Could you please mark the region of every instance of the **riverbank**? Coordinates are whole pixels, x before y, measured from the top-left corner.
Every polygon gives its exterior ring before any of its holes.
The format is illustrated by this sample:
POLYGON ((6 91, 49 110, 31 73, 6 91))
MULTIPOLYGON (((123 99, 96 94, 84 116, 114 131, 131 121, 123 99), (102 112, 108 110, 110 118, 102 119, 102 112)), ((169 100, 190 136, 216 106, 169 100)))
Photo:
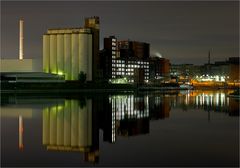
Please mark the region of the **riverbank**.
MULTIPOLYGON (((88 92, 92 93, 101 92, 126 92, 147 91, 154 91, 183 90, 187 90, 186 88, 182 88, 176 83, 164 83, 156 85, 151 85, 147 84, 143 85, 133 84, 121 84, 99 83, 91 83, 93 82, 85 83, 81 83, 77 81, 67 81, 69 82, 43 83, 21 83, 23 82, 15 83, 1 82, 1 93, 69 93, 88 92)), ((207 90, 228 89, 235 89, 237 88, 229 87, 222 88, 216 87, 201 87, 197 86, 199 87, 195 87, 192 89, 201 90, 207 90)))

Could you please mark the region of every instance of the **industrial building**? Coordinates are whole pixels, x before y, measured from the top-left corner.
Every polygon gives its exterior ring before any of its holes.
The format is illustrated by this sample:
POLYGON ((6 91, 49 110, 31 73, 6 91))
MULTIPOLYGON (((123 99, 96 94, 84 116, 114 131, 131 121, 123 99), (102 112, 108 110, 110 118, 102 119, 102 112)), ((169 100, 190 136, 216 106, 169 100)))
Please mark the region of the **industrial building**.
POLYGON ((23 19, 20 19, 19 22, 19 54, 18 59, 7 59, 1 58, 0 63, 1 63, 0 70, 1 73, 16 72, 35 72, 37 71, 36 66, 37 65, 36 60, 30 59, 24 59, 24 23, 23 19))
POLYGON ((85 24, 84 28, 68 28, 52 29, 48 29, 47 33, 43 35, 43 72, 61 75, 65 75, 65 80, 78 80, 81 73, 86 74, 86 80, 91 81, 96 78, 98 71, 98 60, 97 62, 99 47, 99 17, 94 17, 85 19, 85 24))
POLYGON ((218 61, 214 63, 208 63, 203 65, 183 64, 175 65, 171 65, 171 76, 177 78, 177 82, 189 82, 193 79, 200 82, 228 82, 239 83, 240 78, 239 73, 239 58, 237 57, 231 57, 228 60, 224 61, 218 61))
POLYGON ((110 80, 113 83, 136 83, 138 84, 149 83, 150 80, 159 78, 159 76, 164 75, 168 75, 169 71, 169 61, 164 58, 154 58, 150 57, 150 46, 148 43, 126 40, 128 41, 117 41, 117 37, 111 36, 104 39, 104 49, 100 52, 101 64, 101 68, 102 66, 104 76, 102 77, 106 80, 110 80))
POLYGON ((9 88, 9 83, 34 83, 59 82, 64 82, 63 78, 61 76, 52 74, 43 73, 42 70, 42 65, 41 60, 36 58, 32 59, 26 58, 24 56, 24 23, 23 19, 19 19, 19 54, 18 58, 14 59, 13 58, 11 59, 1 58, 0 63, 0 75, 1 79, 2 89, 6 89, 9 88))

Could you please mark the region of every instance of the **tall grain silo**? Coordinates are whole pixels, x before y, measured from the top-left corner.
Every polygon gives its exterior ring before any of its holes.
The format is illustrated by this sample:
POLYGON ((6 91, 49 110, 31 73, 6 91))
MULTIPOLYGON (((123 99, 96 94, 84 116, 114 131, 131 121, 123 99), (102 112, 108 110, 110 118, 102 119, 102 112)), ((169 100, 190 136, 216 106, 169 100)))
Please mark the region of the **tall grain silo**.
POLYGON ((64 68, 65 80, 71 80, 71 61, 72 63, 71 59, 72 61, 71 56, 71 34, 67 33, 69 34, 64 34, 64 68))
POLYGON ((92 81, 93 77, 93 42, 92 38, 93 38, 92 34, 88 34, 88 53, 87 51, 88 55, 87 56, 88 60, 87 69, 88 67, 87 74, 87 81, 92 81))
POLYGON ((50 37, 50 73, 58 74, 57 73, 57 41, 56 34, 51 34, 50 37))
POLYGON ((49 29, 46 35, 43 35, 43 63, 44 67, 43 68, 44 72, 56 74, 65 76, 65 80, 79 80, 79 74, 82 72, 86 74, 86 81, 92 81, 93 77, 93 41, 92 30, 88 28, 68 28, 66 29, 49 29))
POLYGON ((72 51, 71 49, 72 57, 72 64, 71 62, 72 68, 72 75, 71 80, 78 80, 79 68, 79 48, 78 44, 79 44, 78 38, 78 34, 74 33, 72 33, 71 36, 71 41, 72 41, 71 45, 72 45, 71 47, 72 51))
POLYGON ((62 34, 57 34, 57 72, 59 75, 63 75, 64 73, 64 35, 62 34))
POLYGON ((50 57, 50 36, 48 35, 43 35, 43 72, 49 73, 49 69, 50 57))
POLYGON ((80 33, 79 36, 79 73, 83 72, 84 73, 88 75, 87 69, 88 63, 88 52, 87 54, 88 50, 88 34, 84 34, 80 33))

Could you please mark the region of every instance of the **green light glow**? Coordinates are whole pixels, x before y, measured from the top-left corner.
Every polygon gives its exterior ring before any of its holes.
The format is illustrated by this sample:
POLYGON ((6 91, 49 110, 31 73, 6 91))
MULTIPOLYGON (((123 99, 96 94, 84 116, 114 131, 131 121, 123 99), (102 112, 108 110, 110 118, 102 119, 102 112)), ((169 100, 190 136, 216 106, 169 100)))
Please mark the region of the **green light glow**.
POLYGON ((62 72, 58 72, 57 74, 62 76, 63 75, 65 74, 62 72))
POLYGON ((124 78, 112 79, 108 80, 112 83, 115 84, 127 84, 128 82, 127 78, 125 76, 124 78))

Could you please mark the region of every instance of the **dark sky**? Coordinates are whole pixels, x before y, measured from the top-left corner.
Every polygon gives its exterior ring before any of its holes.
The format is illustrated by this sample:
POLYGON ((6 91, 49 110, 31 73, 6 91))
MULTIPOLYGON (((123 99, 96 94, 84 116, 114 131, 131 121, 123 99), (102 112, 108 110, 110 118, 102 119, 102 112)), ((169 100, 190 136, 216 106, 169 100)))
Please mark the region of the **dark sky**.
POLYGON ((234 1, 230 2, 224 1, 204 1, 200 2, 188 1, 168 1, 170 2, 156 1, 149 2, 145 1, 140 2, 132 1, 118 2, 114 1, 90 2, 77 1, 41 2, 25 2, 21 1, 17 2, 1 2, 1 58, 18 58, 18 45, 19 19, 24 17, 24 42, 25 58, 42 58, 42 35, 46 32, 48 28, 71 27, 82 27, 84 23, 84 18, 91 16, 100 16, 100 45, 102 49, 103 37, 114 35, 120 40, 124 40, 128 39, 150 43, 151 51, 152 54, 158 52, 164 57, 170 59, 171 63, 185 63, 202 64, 207 62, 208 49, 213 48, 213 55, 211 61, 215 61, 226 60, 228 57, 239 56, 239 1, 234 1))

